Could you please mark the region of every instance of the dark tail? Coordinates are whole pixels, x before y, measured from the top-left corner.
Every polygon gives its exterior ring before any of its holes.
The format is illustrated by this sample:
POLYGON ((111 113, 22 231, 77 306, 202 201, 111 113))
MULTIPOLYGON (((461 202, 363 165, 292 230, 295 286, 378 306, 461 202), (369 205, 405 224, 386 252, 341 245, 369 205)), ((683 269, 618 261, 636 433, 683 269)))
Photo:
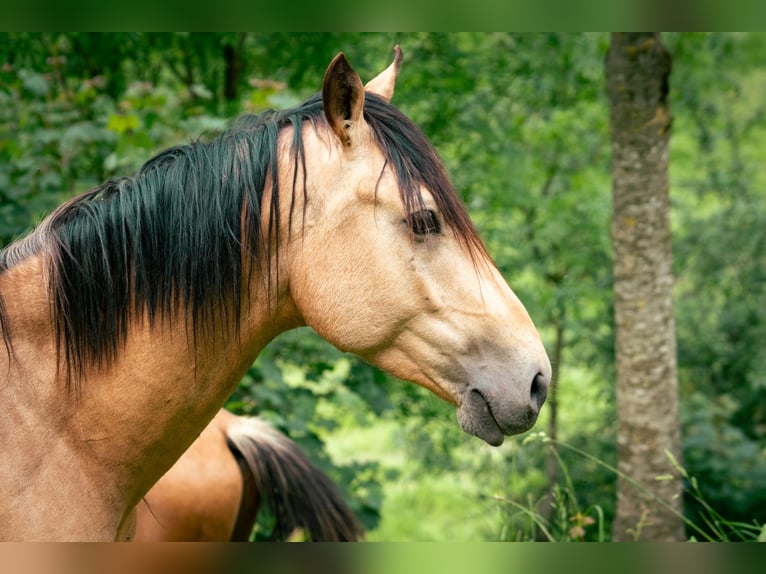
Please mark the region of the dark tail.
POLYGON ((262 420, 251 417, 243 417, 227 431, 227 444, 240 464, 244 480, 243 500, 232 540, 247 540, 251 531, 261 502, 267 504, 274 514, 276 523, 270 540, 284 540, 301 528, 310 541, 356 541, 364 539, 363 529, 353 512, 347 505, 335 484, 318 468, 307 457, 294 442, 262 420))

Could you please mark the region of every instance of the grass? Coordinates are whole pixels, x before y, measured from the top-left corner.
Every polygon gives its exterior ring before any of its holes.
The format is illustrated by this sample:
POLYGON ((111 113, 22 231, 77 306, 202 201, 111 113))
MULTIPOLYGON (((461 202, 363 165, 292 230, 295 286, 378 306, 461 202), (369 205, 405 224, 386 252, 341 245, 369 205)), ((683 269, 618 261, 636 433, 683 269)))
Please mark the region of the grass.
MULTIPOLYGON (((652 499, 668 508, 672 507, 611 465, 581 449, 561 441, 553 441, 543 432, 529 433, 521 442, 477 452, 471 438, 464 449, 495 460, 493 476, 471 474, 471 465, 439 473, 412 472, 411 463, 396 445, 401 426, 392 421, 385 421, 373 426, 338 432, 328 438, 328 450, 337 463, 355 460, 377 461, 389 478, 383 482, 384 498, 381 523, 366 535, 370 541, 445 541, 450 542, 495 540, 516 541, 545 540, 563 542, 590 540, 605 542, 610 540, 609 523, 602 506, 596 504, 582 505, 561 452, 567 451, 620 477, 652 499), (535 442, 554 452, 560 469, 560 483, 545 498, 519 497, 518 492, 539 492, 533 483, 523 481, 511 490, 508 486, 509 472, 516 481, 526 478, 508 468, 516 449, 530 448, 535 442)), ((688 486, 687 495, 697 501, 704 510, 698 523, 675 511, 684 522, 691 541, 766 541, 766 525, 727 520, 703 499, 697 481, 670 454, 666 454, 688 486)), ((670 477, 656 477, 664 481, 670 477)))
POLYGON ((372 426, 338 431, 326 438, 327 450, 335 462, 341 464, 353 461, 376 461, 387 478, 383 481, 384 495, 381 521, 377 528, 366 533, 369 541, 478 541, 492 539, 492 532, 498 530, 497 504, 482 497, 487 483, 467 470, 460 470, 436 473, 412 472, 413 464, 397 445, 401 425, 393 421, 383 421, 372 426))
MULTIPOLYGON (((528 528, 515 531, 515 540, 535 540, 540 531, 548 541, 583 541, 586 527, 593 526, 597 529, 596 541, 608 541, 602 507, 595 505, 581 510, 567 467, 559 455, 559 449, 569 450, 589 461, 605 468, 626 481, 648 498, 670 510, 685 523, 687 532, 691 533, 689 540, 713 542, 751 541, 766 542, 766 524, 740 522, 728 520, 705 501, 695 477, 689 475, 670 452, 664 453, 688 485, 687 494, 703 508, 700 518, 702 524, 698 524, 681 513, 666 501, 658 497, 613 466, 578 448, 560 441, 553 441, 542 432, 532 433, 525 439, 525 443, 540 441, 553 451, 555 455, 564 478, 564 484, 555 486, 552 497, 553 519, 546 518, 538 511, 539 505, 521 502, 511 499, 499 498, 498 502, 512 509, 511 519, 519 515, 527 518, 528 528)), ((635 531, 638 539, 642 524, 636 524, 635 531)), ((657 476, 656 480, 671 480, 671 476, 657 476)), ((514 520, 508 520, 509 526, 514 520)))

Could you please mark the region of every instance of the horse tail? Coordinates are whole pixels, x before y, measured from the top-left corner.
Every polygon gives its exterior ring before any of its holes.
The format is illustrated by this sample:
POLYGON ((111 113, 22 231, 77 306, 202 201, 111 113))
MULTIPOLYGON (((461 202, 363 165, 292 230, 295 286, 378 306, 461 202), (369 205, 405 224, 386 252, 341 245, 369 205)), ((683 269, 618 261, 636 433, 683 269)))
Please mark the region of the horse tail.
POLYGON ((293 533, 302 529, 310 541, 355 541, 364 539, 363 529, 356 516, 344 500, 336 485, 317 467, 307 457, 294 442, 265 422, 255 417, 240 417, 227 430, 227 444, 240 465, 244 481, 242 501, 232 540, 248 540, 260 503, 264 502, 270 507, 274 515, 276 523, 269 540, 285 540, 293 533))

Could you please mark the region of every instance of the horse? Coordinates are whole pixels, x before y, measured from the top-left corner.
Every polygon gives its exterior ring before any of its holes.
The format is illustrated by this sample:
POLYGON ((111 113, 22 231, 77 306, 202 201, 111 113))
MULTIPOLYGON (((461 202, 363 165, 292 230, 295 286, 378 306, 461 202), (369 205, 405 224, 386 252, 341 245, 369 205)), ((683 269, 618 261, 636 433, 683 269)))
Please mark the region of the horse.
POLYGON ((273 515, 274 525, 268 540, 275 541, 285 540, 301 534, 311 541, 356 541, 364 539, 363 528, 335 485, 322 471, 313 464, 294 442, 259 418, 237 416, 222 408, 188 449, 151 489, 137 506, 135 541, 248 541, 261 506, 269 506, 273 515))
POLYGON ((365 86, 342 51, 333 58, 325 72, 320 92, 294 108, 241 117, 215 138, 171 147, 148 160, 133 176, 112 179, 63 203, 27 234, 0 252, 0 328, 6 352, 0 348, 0 453, 0 540, 127 540, 134 534, 137 504, 214 417, 264 346, 280 333, 306 324, 340 350, 352 353, 398 378, 419 384, 455 406, 460 428, 493 446, 532 427, 546 397, 551 374, 550 360, 531 317, 492 261, 436 150, 416 124, 390 103, 403 57, 397 46, 393 62, 365 86))

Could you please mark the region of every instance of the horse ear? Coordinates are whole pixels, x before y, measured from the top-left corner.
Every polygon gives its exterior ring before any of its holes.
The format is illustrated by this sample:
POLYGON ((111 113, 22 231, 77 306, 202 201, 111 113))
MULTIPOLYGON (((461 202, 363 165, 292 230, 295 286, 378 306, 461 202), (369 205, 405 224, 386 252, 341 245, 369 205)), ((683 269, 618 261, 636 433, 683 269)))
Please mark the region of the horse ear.
POLYGON ((323 110, 326 118, 331 128, 344 145, 349 146, 351 142, 352 129, 355 122, 361 121, 364 102, 364 88, 360 78, 347 61, 345 55, 341 52, 332 60, 325 73, 322 92, 323 110))
POLYGON ((394 46, 395 56, 394 60, 390 66, 365 85, 365 91, 377 94, 389 102, 393 95, 396 80, 400 69, 403 56, 399 45, 394 46))

